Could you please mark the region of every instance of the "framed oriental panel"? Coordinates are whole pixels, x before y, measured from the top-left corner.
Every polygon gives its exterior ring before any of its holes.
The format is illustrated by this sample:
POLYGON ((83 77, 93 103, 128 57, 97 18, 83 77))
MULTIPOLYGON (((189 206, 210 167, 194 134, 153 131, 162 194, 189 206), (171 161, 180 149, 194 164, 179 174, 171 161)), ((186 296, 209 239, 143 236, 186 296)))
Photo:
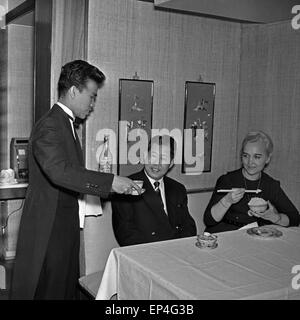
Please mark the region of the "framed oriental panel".
POLYGON ((191 137, 187 138, 185 137, 183 145, 183 150, 182 173, 195 175, 204 172, 211 172, 212 151, 213 133, 214 111, 215 95, 216 87, 215 83, 197 82, 187 81, 185 84, 185 99, 184 122, 184 129, 192 129, 190 130, 184 130, 191 132, 191 137), (197 159, 201 164, 196 169, 197 161, 187 161, 187 159, 197 159))
POLYGON ((146 149, 148 143, 141 141, 141 135, 151 138, 153 105, 153 90, 154 84, 152 80, 119 79, 119 135, 118 158, 118 174, 122 176, 126 176, 136 172, 144 166, 139 162, 143 156, 139 147, 139 143, 146 149))

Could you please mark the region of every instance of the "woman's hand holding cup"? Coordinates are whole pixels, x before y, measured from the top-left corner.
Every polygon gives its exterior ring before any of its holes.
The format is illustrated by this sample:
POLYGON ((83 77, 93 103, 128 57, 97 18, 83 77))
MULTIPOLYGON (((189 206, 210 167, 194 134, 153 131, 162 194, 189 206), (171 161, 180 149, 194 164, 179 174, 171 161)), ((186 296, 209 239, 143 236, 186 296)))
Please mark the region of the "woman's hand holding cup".
POLYGON ((268 220, 274 223, 278 222, 280 219, 280 215, 277 210, 271 203, 272 202, 268 201, 268 208, 266 211, 262 212, 255 212, 251 210, 249 210, 249 213, 254 216, 258 218, 263 218, 264 220, 268 220))

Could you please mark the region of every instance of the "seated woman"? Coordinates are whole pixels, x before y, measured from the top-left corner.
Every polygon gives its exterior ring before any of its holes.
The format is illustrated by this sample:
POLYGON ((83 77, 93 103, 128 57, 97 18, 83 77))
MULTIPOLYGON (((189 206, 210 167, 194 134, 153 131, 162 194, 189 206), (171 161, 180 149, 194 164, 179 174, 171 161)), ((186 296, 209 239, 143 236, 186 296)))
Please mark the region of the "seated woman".
POLYGON ((204 222, 206 226, 206 231, 211 233, 220 232, 238 229, 248 224, 256 222, 258 225, 275 224, 286 227, 293 226, 298 226, 300 221, 300 216, 298 211, 284 192, 280 186, 280 182, 272 178, 262 170, 269 164, 272 155, 273 145, 271 138, 262 131, 248 133, 242 142, 241 155, 242 168, 223 175, 218 179, 212 196, 204 214, 204 222), (268 209, 262 213, 255 213, 249 209, 248 203, 252 197, 257 197, 262 198, 268 202, 268 209), (234 189, 234 191, 226 194, 216 192, 221 189, 234 189), (263 190, 259 193, 245 193, 245 190, 254 190, 258 189, 263 190))

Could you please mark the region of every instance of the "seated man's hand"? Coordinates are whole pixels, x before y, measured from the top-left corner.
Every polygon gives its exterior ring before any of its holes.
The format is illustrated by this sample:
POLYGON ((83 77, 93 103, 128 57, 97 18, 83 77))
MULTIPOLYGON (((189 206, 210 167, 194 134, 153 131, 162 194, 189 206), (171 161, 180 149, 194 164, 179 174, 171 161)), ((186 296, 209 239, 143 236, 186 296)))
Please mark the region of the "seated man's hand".
POLYGON ((134 190, 135 189, 139 195, 140 193, 141 195, 141 188, 132 180, 126 177, 123 177, 115 175, 113 180, 112 187, 112 191, 121 194, 131 194, 134 190))

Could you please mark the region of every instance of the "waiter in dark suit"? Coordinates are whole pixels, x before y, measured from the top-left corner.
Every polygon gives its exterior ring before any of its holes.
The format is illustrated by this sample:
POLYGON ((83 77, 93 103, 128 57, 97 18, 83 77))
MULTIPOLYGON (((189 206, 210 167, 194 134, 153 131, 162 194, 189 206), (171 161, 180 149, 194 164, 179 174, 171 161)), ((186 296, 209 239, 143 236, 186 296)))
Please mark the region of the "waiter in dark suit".
POLYGON ((77 60, 66 64, 62 69, 58 84, 58 90, 59 102, 52 107, 33 127, 29 143, 29 184, 20 225, 13 277, 11 299, 76 299, 76 287, 79 276, 79 251, 80 239, 78 197, 81 193, 105 197, 112 191, 118 193, 131 193, 133 187, 140 193, 140 189, 131 179, 85 169, 82 152, 79 140, 73 125, 75 117, 84 120, 93 109, 99 88, 104 84, 105 76, 99 69, 82 60, 77 60))
POLYGON ((116 238, 120 246, 124 246, 150 242, 159 241, 192 236, 196 235, 196 225, 188 210, 187 203, 187 193, 185 187, 178 182, 165 176, 174 163, 175 143, 174 138, 167 136, 155 136, 150 142, 148 148, 148 158, 145 157, 145 165, 143 170, 130 176, 132 180, 142 180, 145 192, 138 196, 128 196, 116 195, 112 204, 112 215, 113 227, 116 238))

